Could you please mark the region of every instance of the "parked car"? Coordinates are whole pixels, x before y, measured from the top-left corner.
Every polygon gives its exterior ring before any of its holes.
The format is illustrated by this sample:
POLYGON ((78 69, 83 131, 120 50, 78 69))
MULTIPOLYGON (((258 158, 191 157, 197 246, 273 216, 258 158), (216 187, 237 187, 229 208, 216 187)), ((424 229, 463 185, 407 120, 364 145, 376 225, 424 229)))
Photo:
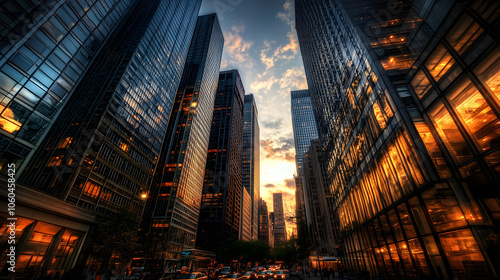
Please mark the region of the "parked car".
POLYGON ((257 279, 268 279, 269 276, 267 272, 265 271, 259 271, 258 273, 257 271, 256 278, 257 279))
POLYGON ((277 279, 286 279, 290 278, 290 275, 288 270, 277 270, 274 275, 274 278, 277 279))
POLYGON ((246 280, 251 280, 255 279, 255 273, 252 271, 246 271, 241 277, 246 280))
POLYGON ((178 279, 182 279, 199 280, 208 280, 208 276, 203 273, 199 272, 194 272, 192 273, 188 273, 182 274, 180 278, 178 279))
POLYGON ((295 269, 291 269, 293 270, 290 270, 290 277, 299 277, 300 279, 300 274, 299 270, 295 269))

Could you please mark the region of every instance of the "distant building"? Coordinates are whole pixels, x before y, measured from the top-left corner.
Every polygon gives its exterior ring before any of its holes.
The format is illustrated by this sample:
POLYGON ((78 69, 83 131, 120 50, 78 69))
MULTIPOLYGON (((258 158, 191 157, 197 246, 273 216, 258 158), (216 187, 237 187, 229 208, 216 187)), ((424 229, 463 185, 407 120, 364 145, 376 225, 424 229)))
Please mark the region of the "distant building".
POLYGON ((309 148, 311 140, 318 138, 318 134, 311 101, 309 90, 298 90, 291 92, 291 110, 295 149, 296 171, 295 183, 296 189, 296 210, 297 224, 304 220, 307 224, 311 224, 311 213, 312 209, 306 207, 305 196, 308 194, 304 192, 304 164, 307 152, 309 148))
POLYGON ((244 116, 243 139, 242 166, 242 185, 247 190, 250 195, 252 200, 251 219, 251 240, 258 240, 259 228, 258 224, 259 218, 259 209, 258 211, 260 194, 260 133, 258 121, 258 113, 253 93, 244 96, 244 116))
POLYGON ((258 239, 261 240, 267 244, 271 246, 270 239, 270 233, 271 227, 270 223, 268 210, 266 202, 261 198, 259 198, 259 207, 258 211, 259 215, 259 232, 258 239))
POLYGON ((153 181, 148 201, 143 216, 140 234, 144 241, 147 260, 146 265, 153 268, 158 264, 167 268, 177 265, 183 249, 194 248, 197 230, 207 153, 215 97, 224 40, 217 16, 213 14, 198 17, 193 37, 190 45, 181 80, 176 93, 163 147, 153 181))
POLYGON ((227 239, 238 239, 240 235, 242 185, 241 168, 242 163, 243 119, 244 96, 245 92, 238 70, 230 70, 220 72, 212 122, 201 205, 196 246, 203 250, 216 251, 221 247, 222 242, 227 239))
POLYGON ((275 246, 287 242, 287 236, 285 220, 283 204, 283 198, 282 193, 273 193, 274 223, 274 228, 273 226, 274 234, 274 242, 275 246))
POLYGON ((270 212, 269 215, 270 233, 269 240, 269 244, 271 248, 274 248, 275 246, 274 225, 275 227, 275 217, 274 212, 270 212))

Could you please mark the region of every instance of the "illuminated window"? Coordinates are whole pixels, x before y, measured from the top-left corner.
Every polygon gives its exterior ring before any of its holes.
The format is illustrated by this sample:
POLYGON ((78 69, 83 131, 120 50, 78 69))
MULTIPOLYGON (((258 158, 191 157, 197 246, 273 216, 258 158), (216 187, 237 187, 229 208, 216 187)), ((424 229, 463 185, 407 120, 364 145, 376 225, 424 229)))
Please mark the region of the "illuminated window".
POLYGON ((429 113, 435 124, 437 132, 445 144, 455 157, 456 162, 461 162, 471 157, 471 153, 465 142, 463 137, 449 113, 442 103, 440 102, 434 106, 429 113))
POLYGON ((452 191, 447 184, 437 184, 436 186, 422 193, 422 197, 426 205, 429 214, 436 230, 436 231, 440 232, 467 225, 467 222, 465 216, 461 210, 457 200, 452 191))
POLYGON ((446 37, 446 39, 450 44, 459 54, 463 54, 467 50, 470 45, 472 45, 477 38, 484 30, 469 16, 465 13, 460 19, 456 25, 451 29, 446 37))
POLYGON ((441 179, 442 178, 451 178, 451 173, 448 168, 445 160, 435 140, 430 131, 430 130, 425 122, 415 122, 415 126, 423 142, 427 149, 441 179))
POLYGON ((425 63, 426 68, 428 69, 432 77, 438 82, 448 71, 455 63, 454 59, 451 56, 442 45, 438 45, 438 46, 430 56, 425 63))
POLYGON ((431 88, 431 85, 425 74, 422 70, 419 70, 410 82, 413 87, 413 88, 419 99, 426 94, 429 89, 431 88))
POLYGON ((488 150, 493 145, 500 140, 500 122, 482 95, 471 82, 469 79, 465 79, 460 85, 455 88, 449 97, 450 101, 455 107, 457 111, 475 138, 478 143, 484 151, 488 150))
POLYGON ((47 165, 48 167, 59 166, 61 164, 62 160, 62 156, 56 156, 52 157, 47 165))
POLYGON ((496 97, 500 100, 500 47, 497 47, 493 53, 492 53, 483 60, 484 61, 474 68, 475 73, 483 80, 496 97))
POLYGON ((121 143, 120 144, 120 149, 124 151, 124 152, 128 152, 130 147, 131 146, 127 143, 123 142, 121 143))
POLYGON ((70 143, 71 145, 71 143, 73 139, 72 137, 67 137, 61 141, 58 147, 59 148, 66 148, 70 143))

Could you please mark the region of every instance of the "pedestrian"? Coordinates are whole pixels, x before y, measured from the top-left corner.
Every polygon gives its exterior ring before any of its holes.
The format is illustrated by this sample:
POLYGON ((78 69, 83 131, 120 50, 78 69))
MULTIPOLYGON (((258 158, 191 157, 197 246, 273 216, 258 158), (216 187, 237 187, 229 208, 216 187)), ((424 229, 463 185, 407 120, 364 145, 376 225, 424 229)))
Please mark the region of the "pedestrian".
POLYGON ((324 267, 323 270, 323 276, 325 280, 329 280, 329 275, 330 273, 327 267, 324 267))
POLYGON ((335 280, 335 271, 333 267, 331 266, 329 270, 330 270, 330 274, 332 275, 332 279, 335 280))

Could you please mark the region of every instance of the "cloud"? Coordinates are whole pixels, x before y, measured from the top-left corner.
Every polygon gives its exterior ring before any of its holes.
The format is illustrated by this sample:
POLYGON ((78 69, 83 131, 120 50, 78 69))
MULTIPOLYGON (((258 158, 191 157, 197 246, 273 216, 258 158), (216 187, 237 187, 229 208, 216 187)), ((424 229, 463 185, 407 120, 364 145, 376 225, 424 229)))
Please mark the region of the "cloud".
POLYGON ((279 82, 279 79, 278 79, 272 75, 268 77, 267 76, 267 80, 262 78, 268 75, 265 71, 264 73, 260 74, 258 74, 255 80, 250 86, 251 90, 255 92, 261 92, 263 89, 265 93, 266 92, 270 90, 275 83, 279 82))
POLYGON ((276 185, 269 183, 267 184, 265 184, 264 187, 267 188, 273 188, 278 187, 276 185))
POLYGON ((284 22, 290 27, 290 31, 287 32, 288 41, 287 45, 275 47, 272 52, 273 46, 276 42, 274 41, 264 41, 264 47, 261 51, 260 56, 261 62, 266 66, 266 70, 272 68, 278 60, 289 60, 294 59, 299 50, 299 46, 295 29, 295 19, 293 5, 291 0, 287 0, 283 6, 283 11, 278 12, 276 16, 284 22))
POLYGON ((283 119, 278 119, 274 121, 263 121, 262 124, 265 128, 269 128, 278 129, 283 125, 283 119))
POLYGON ((288 178, 284 180, 285 184, 286 187, 291 188, 295 188, 295 179, 293 178, 288 178))
POLYGON ((289 95, 291 90, 298 89, 307 89, 307 81, 303 70, 297 67, 293 67, 286 70, 282 75, 278 82, 280 86, 280 90, 279 91, 282 96, 285 97, 289 95))
POLYGON ((244 40, 241 35, 245 29, 245 25, 232 26, 231 31, 225 31, 224 34, 225 43, 224 44, 224 51, 227 55, 221 65, 226 67, 229 64, 234 64, 245 65, 249 68, 253 68, 253 61, 249 55, 249 51, 253 44, 253 42, 244 40))
POLYGON ((293 138, 287 137, 281 137, 277 139, 267 139, 261 140, 261 146, 264 152, 264 157, 268 159, 275 159, 289 161, 294 161, 295 159, 294 146, 294 142, 293 138))

